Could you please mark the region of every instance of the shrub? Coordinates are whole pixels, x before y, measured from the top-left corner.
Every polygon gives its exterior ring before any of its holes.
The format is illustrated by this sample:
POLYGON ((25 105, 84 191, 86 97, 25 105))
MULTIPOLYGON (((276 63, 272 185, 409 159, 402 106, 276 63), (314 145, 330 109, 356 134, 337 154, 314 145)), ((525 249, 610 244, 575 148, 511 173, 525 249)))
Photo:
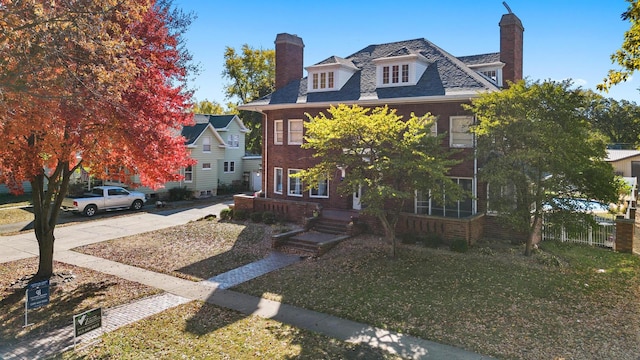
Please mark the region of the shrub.
POLYGON ((169 200, 172 201, 187 200, 191 198, 192 194, 190 190, 185 187, 177 187, 169 189, 169 200))
POLYGON ((462 253, 466 253, 468 250, 468 244, 466 240, 459 238, 457 238, 452 241, 450 248, 452 251, 462 253))
POLYGON ((428 233, 421 239, 424 245, 431 248, 436 248, 440 246, 444 243, 443 238, 439 234, 433 233, 428 233))
POLYGON ((270 211, 265 211, 262 215, 262 222, 263 222, 268 225, 273 224, 276 222, 276 214, 270 211))
POLYGON ((252 222, 258 223, 262 221, 263 214, 260 212, 254 212, 250 214, 250 218, 252 222))
POLYGON ((412 233, 404 233, 406 234, 402 234, 400 238, 402 243, 405 244, 415 244, 420 240, 416 234, 412 233))
POLYGON ((229 208, 225 208, 220 211, 220 219, 223 220, 232 220, 233 210, 229 208))
POLYGON ((247 210, 239 209, 234 209, 232 218, 235 220, 242 221, 247 220, 249 216, 249 214, 247 210))

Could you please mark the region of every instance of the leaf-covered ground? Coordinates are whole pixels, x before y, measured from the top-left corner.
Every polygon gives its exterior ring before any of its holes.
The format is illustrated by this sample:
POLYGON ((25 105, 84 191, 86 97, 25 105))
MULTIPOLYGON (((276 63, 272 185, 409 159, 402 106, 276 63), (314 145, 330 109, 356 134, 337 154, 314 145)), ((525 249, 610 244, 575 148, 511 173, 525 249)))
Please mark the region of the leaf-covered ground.
POLYGON ((111 260, 195 281, 199 281, 263 258, 270 252, 270 228, 259 224, 241 224, 222 222, 211 220, 199 220, 185 225, 84 246, 74 250, 111 260))
POLYGON ((32 325, 23 329, 25 308, 25 286, 29 279, 37 271, 38 259, 34 257, 7 263, 0 263, 0 325, 0 347, 8 343, 39 336, 51 330, 73 324, 72 320, 74 315, 96 307, 102 307, 106 308, 128 303, 134 300, 161 292, 157 289, 102 273, 62 263, 54 262, 55 275, 50 279, 50 304, 28 312, 28 322, 32 325))
POLYGON ((381 350, 339 341, 308 331, 295 328, 275 321, 253 316, 248 317, 234 311, 223 309, 210 304, 195 301, 166 311, 103 336, 100 344, 75 353, 69 352, 56 358, 71 359, 313 359, 364 359, 369 360, 398 358, 381 350))
MULTIPOLYGON (((366 235, 345 241, 320 258, 302 262, 239 285, 234 290, 260 296, 444 343, 503 359, 637 359, 640 349, 640 278, 640 259, 631 255, 615 253, 608 250, 563 244, 545 243, 530 259, 522 256, 522 248, 500 243, 482 243, 464 254, 412 245, 400 245, 396 259, 390 258, 390 246, 379 237, 366 235)), ((265 256, 269 250, 271 227, 253 223, 239 224, 212 221, 198 221, 183 226, 85 247, 82 251, 153 270, 197 280, 204 279, 265 256)))

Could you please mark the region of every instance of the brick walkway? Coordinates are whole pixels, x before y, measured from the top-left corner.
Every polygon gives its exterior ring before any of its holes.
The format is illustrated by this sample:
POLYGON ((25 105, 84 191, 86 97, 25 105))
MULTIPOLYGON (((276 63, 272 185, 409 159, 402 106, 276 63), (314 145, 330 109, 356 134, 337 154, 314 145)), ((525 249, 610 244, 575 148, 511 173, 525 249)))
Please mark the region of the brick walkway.
MULTIPOLYGON (((164 293, 109 309, 103 310, 102 327, 76 338, 77 345, 85 344, 97 338, 106 332, 114 331, 119 328, 171 308, 192 301, 189 299, 168 293, 164 293)), ((63 328, 54 330, 38 339, 23 341, 7 348, 0 348, 0 359, 32 359, 43 358, 57 354, 74 347, 74 329, 72 324, 63 328)))

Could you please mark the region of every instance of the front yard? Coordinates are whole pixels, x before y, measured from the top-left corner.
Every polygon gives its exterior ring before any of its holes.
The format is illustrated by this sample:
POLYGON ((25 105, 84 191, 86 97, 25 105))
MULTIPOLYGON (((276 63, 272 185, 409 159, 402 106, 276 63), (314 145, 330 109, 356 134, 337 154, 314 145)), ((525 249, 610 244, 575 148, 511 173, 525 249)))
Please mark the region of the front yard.
MULTIPOLYGON (((411 245, 402 245, 395 260, 389 257, 390 247, 379 237, 364 235, 344 242, 319 259, 310 259, 240 285, 235 290, 421 337, 504 359, 604 359, 636 359, 640 349, 640 310, 637 299, 640 294, 640 259, 635 256, 615 253, 607 250, 566 244, 546 243, 530 258, 523 257, 521 247, 497 243, 482 243, 463 254, 411 245)), ((195 280, 204 279, 264 256, 269 250, 268 234, 272 229, 259 224, 238 224, 213 221, 200 221, 171 229, 92 245, 81 251, 142 267, 195 280)))

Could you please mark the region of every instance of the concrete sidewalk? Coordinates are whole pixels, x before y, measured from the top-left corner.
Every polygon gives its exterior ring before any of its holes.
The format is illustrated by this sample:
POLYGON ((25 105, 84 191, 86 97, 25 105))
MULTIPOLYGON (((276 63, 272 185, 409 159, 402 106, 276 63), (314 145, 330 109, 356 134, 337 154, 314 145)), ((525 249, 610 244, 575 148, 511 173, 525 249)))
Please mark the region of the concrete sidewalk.
MULTIPOLYGON (((227 205, 218 204, 197 209, 187 209, 167 214, 141 214, 133 216, 119 217, 63 227, 56 234, 55 260, 91 269, 165 290, 168 295, 143 299, 144 306, 137 302, 109 310, 109 331, 190 300, 199 300, 246 314, 273 319, 296 327, 313 331, 347 342, 364 344, 412 359, 491 359, 484 356, 449 346, 377 328, 364 324, 224 289, 228 284, 219 284, 214 278, 199 282, 194 282, 68 250, 82 245, 186 223, 210 214, 216 214, 227 205), (165 297, 170 296, 169 306, 165 297)), ((45 339, 28 343, 19 343, 0 350, 0 359, 29 359, 52 355, 47 353, 52 341, 58 345, 51 349, 58 352, 68 347, 73 335, 68 329, 61 329, 45 339)), ((33 233, 0 238, 0 263, 37 255, 37 247, 33 233)), ((254 263, 240 271, 218 275, 218 279, 230 279, 235 285, 295 261, 289 256, 276 256, 271 259, 254 263)))

